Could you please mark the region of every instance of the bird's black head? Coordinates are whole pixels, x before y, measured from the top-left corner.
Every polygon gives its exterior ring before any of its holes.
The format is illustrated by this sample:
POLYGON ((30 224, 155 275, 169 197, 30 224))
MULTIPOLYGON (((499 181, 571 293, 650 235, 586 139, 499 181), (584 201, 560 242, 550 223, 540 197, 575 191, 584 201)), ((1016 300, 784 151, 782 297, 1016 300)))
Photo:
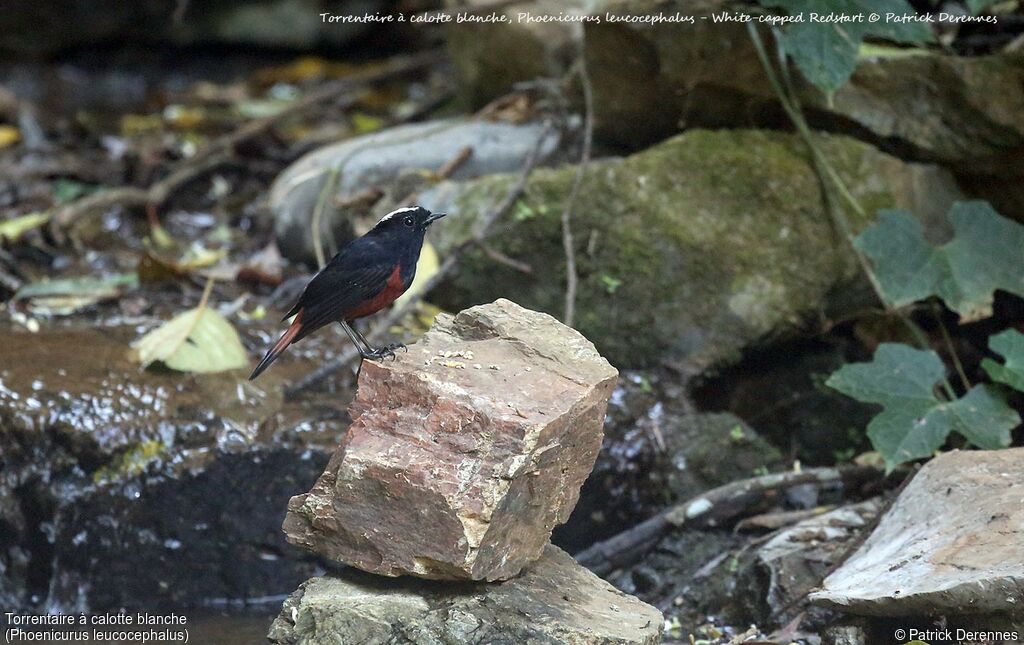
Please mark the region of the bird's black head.
POLYGON ((395 210, 387 214, 375 225, 370 234, 377 236, 398 237, 421 237, 432 222, 446 216, 444 213, 433 213, 421 207, 408 207, 395 210))

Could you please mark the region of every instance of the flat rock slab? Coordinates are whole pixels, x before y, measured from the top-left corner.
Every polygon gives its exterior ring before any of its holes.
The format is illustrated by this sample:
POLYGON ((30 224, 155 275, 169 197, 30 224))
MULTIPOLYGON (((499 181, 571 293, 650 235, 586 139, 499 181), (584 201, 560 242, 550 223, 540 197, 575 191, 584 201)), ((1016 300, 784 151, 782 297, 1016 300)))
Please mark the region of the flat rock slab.
POLYGON ((812 601, 856 614, 877 615, 930 615, 952 613, 1012 614, 1021 612, 1024 607, 1024 480, 1020 477, 1024 448, 993 451, 951 452, 938 456, 922 468, 859 550, 824 581, 822 591, 810 595, 812 601))
POLYGON ((582 567, 564 552, 549 544, 541 558, 526 568, 518 578, 496 584, 439 582, 408 579, 387 579, 352 571, 336 577, 313 578, 302 584, 285 602, 280 615, 272 625, 267 638, 276 645, 307 645, 331 643, 402 644, 436 645, 441 643, 562 645, 651 644, 659 642, 664 619, 657 609, 611 586, 582 567))
POLYGON ((363 363, 357 396, 350 409, 353 422, 322 476, 308 494, 292 497, 283 526, 289 542, 372 573, 442 579, 498 580, 511 577, 540 555, 554 526, 566 521, 578 500, 580 487, 590 473, 602 443, 604 414, 618 373, 583 336, 548 315, 530 311, 505 299, 441 317, 422 340, 392 360, 363 363))

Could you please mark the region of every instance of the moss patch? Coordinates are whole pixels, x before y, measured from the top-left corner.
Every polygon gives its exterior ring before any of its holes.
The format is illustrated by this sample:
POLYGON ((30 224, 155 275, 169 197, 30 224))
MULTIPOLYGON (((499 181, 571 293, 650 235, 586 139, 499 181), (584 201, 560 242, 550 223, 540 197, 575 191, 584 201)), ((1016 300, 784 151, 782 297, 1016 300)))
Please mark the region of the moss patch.
MULTIPOLYGON (((824 211, 817 181, 799 138, 782 132, 742 131, 691 131, 625 159, 592 162, 572 215, 579 277, 576 326, 619 367, 641 367, 672 357, 698 368, 732 360, 750 342, 793 329, 824 307, 829 289, 858 275, 854 257, 824 211)), ((533 267, 532 274, 524 274, 478 253, 467 255, 457 276, 439 294, 447 307, 457 309, 502 297, 559 316, 564 307, 565 259, 561 244, 560 214, 574 178, 575 167, 536 170, 511 215, 494 227, 489 243, 498 250, 533 267)), ((852 191, 870 211, 893 204, 904 165, 852 139, 822 135, 820 144, 852 191)), ((466 238, 476 219, 502 198, 513 179, 508 176, 491 176, 461 185, 453 194, 449 210, 459 215, 437 231, 440 253, 466 238)), ((849 212, 856 230, 868 224, 849 212)))

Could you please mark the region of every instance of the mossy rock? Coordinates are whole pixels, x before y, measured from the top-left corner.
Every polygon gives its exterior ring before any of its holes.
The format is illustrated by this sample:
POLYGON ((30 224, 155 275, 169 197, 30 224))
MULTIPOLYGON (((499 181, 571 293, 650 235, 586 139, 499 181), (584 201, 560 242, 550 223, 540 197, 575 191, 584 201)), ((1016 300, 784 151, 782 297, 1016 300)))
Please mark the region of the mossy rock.
MULTIPOLYGON (((668 359, 697 370, 734 359, 751 343, 796 330, 827 307, 831 290, 858 277, 857 261, 823 207, 819 184, 800 138, 783 132, 741 131, 691 131, 628 158, 591 162, 572 215, 579 280, 576 327, 619 367, 643 367, 668 359)), ((576 167, 535 170, 515 208, 490 232, 491 248, 532 267, 526 274, 477 251, 467 253, 456 275, 433 295, 452 311, 505 296, 527 307, 562 316, 564 308, 566 265, 559 219, 576 173, 576 167)), ((868 213, 897 204, 913 208, 914 195, 933 195, 949 188, 946 174, 903 163, 853 139, 823 135, 818 140, 826 156, 868 213)), ((444 183, 420 198, 426 207, 455 214, 432 233, 441 256, 468 237, 480 218, 504 197, 515 177, 499 174, 460 184, 444 183)), ((854 228, 860 231, 869 220, 847 211, 854 228)))

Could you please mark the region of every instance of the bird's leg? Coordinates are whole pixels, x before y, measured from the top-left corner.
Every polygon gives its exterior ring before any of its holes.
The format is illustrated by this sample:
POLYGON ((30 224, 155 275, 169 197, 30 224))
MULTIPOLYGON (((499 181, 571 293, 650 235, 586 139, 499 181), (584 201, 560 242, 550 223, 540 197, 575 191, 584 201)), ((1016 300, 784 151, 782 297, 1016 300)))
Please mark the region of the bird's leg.
POLYGON ((365 358, 372 357, 373 349, 362 336, 351 326, 347 322, 342 320, 339 323, 355 346, 361 358, 365 358))
POLYGON ((394 357, 396 349, 402 348, 407 349, 405 345, 400 343, 396 343, 376 348, 371 345, 359 331, 345 321, 339 321, 343 328, 357 348, 360 354, 363 359, 379 360, 388 357, 394 357))

